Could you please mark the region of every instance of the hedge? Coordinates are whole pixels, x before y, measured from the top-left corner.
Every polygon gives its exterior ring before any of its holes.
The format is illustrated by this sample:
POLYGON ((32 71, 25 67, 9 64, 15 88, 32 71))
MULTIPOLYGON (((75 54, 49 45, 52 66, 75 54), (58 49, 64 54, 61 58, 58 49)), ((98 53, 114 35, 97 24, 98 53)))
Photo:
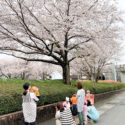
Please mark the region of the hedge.
POLYGON ((9 113, 21 110, 22 106, 22 97, 23 89, 22 87, 25 82, 29 82, 31 85, 32 86, 36 85, 39 89, 39 90, 41 97, 39 103, 38 101, 38 106, 54 103, 65 99, 66 96, 71 97, 72 94, 76 92, 76 88, 72 86, 68 86, 63 84, 64 83, 60 80, 46 81, 30 81, 20 80, 10 79, 4 80, 0 79, 0 115, 9 113))
MULTIPOLYGON (((21 110, 22 106, 22 97, 23 89, 22 87, 25 82, 29 82, 33 87, 33 85, 38 86, 41 97, 39 103, 38 101, 38 106, 40 106, 53 103, 64 100, 66 96, 71 97, 72 94, 77 92, 76 85, 76 81, 72 81, 72 86, 66 85, 60 80, 56 80, 40 81, 28 81, 16 79, 0 79, 0 115, 9 113, 21 110)), ((98 83, 86 82, 82 82, 85 90, 90 89, 92 93, 97 94, 95 93, 100 93, 114 90, 124 88, 124 84, 120 83, 106 84, 108 83, 98 83)))
MULTIPOLYGON (((115 90, 119 90, 120 89, 125 88, 125 84, 123 83, 106 83, 102 82, 98 83, 94 83, 90 81, 81 81, 81 82, 83 85, 85 90, 89 90, 92 92, 90 93, 97 94, 107 92, 115 90)), ((72 84, 74 86, 78 85, 77 84, 77 82, 73 81, 72 84)))

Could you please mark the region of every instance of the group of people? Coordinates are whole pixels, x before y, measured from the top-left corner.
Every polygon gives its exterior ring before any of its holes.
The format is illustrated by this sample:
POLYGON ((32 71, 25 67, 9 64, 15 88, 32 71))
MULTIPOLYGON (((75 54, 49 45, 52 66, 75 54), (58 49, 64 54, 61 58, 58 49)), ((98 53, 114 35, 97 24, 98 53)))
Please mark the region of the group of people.
POLYGON ((87 125, 88 123, 88 119, 91 123, 93 122, 97 122, 99 118, 99 114, 95 107, 91 105, 91 101, 89 100, 85 100, 85 92, 81 83, 79 82, 78 81, 77 87, 78 89, 77 94, 73 94, 72 98, 69 99, 67 96, 65 102, 61 103, 58 103, 56 108, 56 112, 55 116, 56 120, 56 125, 77 125, 77 116, 79 119, 79 125, 87 125))
MULTIPOLYGON (((65 102, 61 103, 57 103, 56 110, 55 119, 56 117, 56 125, 77 125, 76 120, 77 122, 77 116, 79 119, 79 125, 87 125, 88 121, 88 119, 94 121, 94 122, 98 121, 99 117, 99 113, 98 112, 94 106, 92 106, 90 101, 85 99, 85 92, 81 83, 79 82, 78 81, 77 87, 78 89, 77 94, 73 94, 71 98, 67 97, 66 98, 65 102)), ((37 110, 37 103, 39 100, 40 96, 38 88, 36 86, 32 86, 28 83, 25 83, 23 86, 24 90, 22 98, 23 98, 22 108, 23 108, 24 121, 24 125, 35 125, 37 110)))

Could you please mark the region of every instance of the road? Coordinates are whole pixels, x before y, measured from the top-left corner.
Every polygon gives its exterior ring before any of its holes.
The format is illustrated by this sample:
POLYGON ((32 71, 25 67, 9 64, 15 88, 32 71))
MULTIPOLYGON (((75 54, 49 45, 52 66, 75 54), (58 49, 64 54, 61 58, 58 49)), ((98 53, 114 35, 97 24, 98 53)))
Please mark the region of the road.
MULTIPOLYGON (((97 102, 95 106, 98 110, 100 114, 100 120, 96 123, 93 124, 97 125, 124 125, 125 123, 125 92, 122 92, 122 93, 114 95, 115 96, 111 96, 113 97, 102 101, 97 102)), ((40 125, 55 125, 55 120, 53 119, 50 120, 39 124, 40 125)), ((92 124, 87 124, 90 125, 92 124)))

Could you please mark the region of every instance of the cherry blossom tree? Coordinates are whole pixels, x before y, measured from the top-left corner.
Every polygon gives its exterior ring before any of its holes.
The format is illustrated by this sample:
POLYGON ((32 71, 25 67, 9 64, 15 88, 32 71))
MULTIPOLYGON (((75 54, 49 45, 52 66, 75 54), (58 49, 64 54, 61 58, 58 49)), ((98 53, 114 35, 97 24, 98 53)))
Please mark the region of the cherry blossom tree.
POLYGON ((19 78, 25 80, 23 79, 32 80, 39 80, 43 79, 44 80, 45 75, 43 74, 48 74, 48 75, 54 72, 56 68, 56 71, 61 72, 59 67, 51 64, 47 64, 40 62, 29 62, 19 59, 11 58, 13 59, 1 59, 0 62, 0 75, 1 77, 10 78, 19 78))
POLYGON ((32 61, 49 63, 60 66, 62 67, 63 75, 63 79, 65 83, 70 84, 70 63, 78 57, 83 57, 87 55, 83 53, 77 53, 79 49, 83 50, 85 44, 90 42, 105 41, 109 42, 116 37, 119 29, 115 24, 119 19, 119 13, 116 8, 114 0, 71 0, 11 0, 0 0, 0 40, 1 38, 0 47, 1 53, 7 54, 19 58, 23 59, 27 61, 32 61))
POLYGON ((50 76, 53 72, 58 71, 56 72, 61 72, 61 71, 60 67, 52 64, 48 64, 40 62, 29 62, 27 66, 27 72, 29 79, 40 80, 40 79, 45 80, 46 78, 46 76, 50 76))
POLYGON ((8 59, 9 60, 5 59, 1 59, 0 64, 0 75, 1 77, 10 78, 19 78, 19 77, 22 73, 23 72, 24 72, 25 67, 22 65, 25 64, 16 60, 8 59))
POLYGON ((72 64, 72 71, 76 74, 78 74, 82 76, 88 76, 86 77, 94 82, 97 82, 99 78, 101 75, 102 70, 109 65, 111 65, 113 61, 117 58, 118 60, 119 56, 121 47, 119 42, 115 42, 113 41, 109 42, 105 42, 105 44, 101 41, 99 45, 97 44, 91 44, 87 45, 84 49, 89 56, 84 57, 80 59, 75 60, 72 64))

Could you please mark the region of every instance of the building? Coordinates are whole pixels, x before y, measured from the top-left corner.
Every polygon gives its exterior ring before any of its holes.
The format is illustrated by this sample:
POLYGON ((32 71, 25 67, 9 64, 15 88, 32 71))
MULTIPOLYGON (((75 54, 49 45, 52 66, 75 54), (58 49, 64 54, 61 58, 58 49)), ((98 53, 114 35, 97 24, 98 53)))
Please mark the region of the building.
POLYGON ((104 74, 106 80, 112 80, 121 82, 125 83, 125 65, 115 65, 113 66, 109 66, 101 72, 104 74))

